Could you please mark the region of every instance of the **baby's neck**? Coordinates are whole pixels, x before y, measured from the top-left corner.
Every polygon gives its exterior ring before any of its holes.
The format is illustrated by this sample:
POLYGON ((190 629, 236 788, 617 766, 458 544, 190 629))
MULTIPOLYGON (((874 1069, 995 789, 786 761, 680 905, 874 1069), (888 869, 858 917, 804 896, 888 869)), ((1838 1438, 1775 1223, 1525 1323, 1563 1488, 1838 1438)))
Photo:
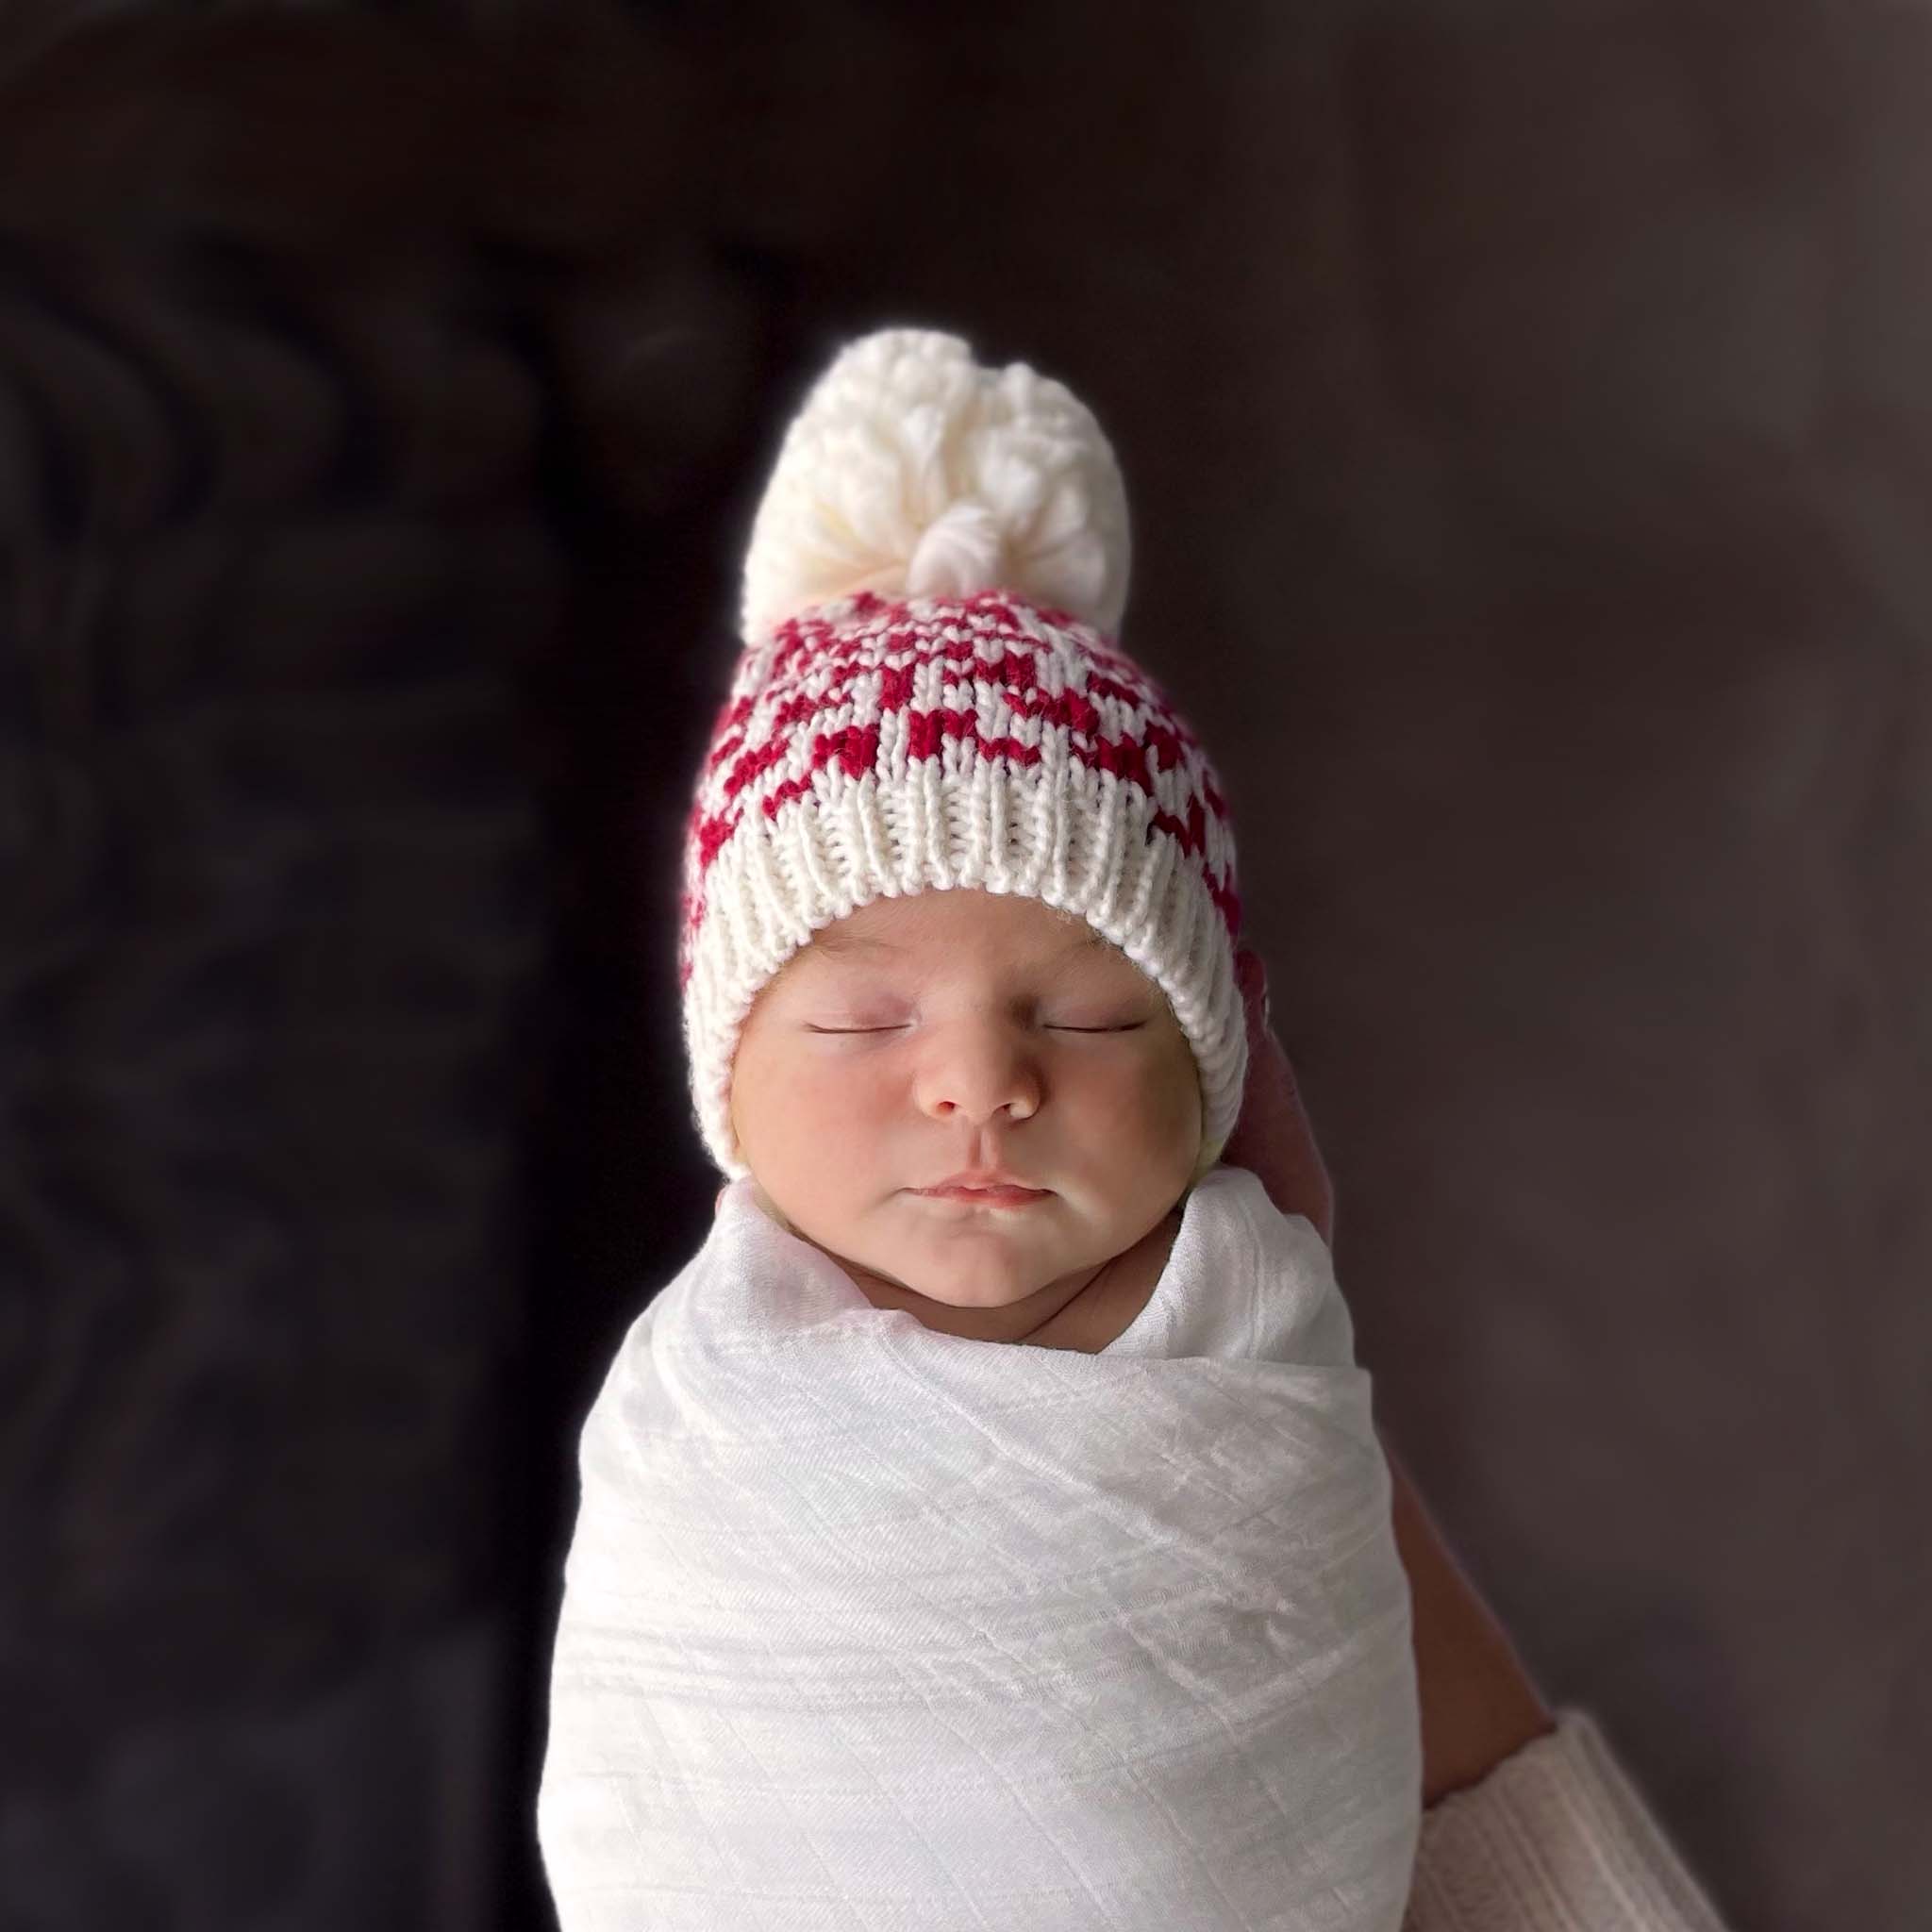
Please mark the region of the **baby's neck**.
POLYGON ((928 1328, 967 1339, 1098 1353, 1124 1330, 1148 1304, 1165 1267, 1183 1217, 1178 1207, 1132 1246, 1100 1266, 1062 1302, 1030 1323, 1027 1310, 1020 1304, 1001 1309, 962 1308, 911 1293, 898 1284, 883 1282, 841 1260, 841 1264, 874 1307, 908 1309, 928 1328))
POLYGON ((1024 1343, 1097 1355, 1123 1333, 1145 1308, 1163 1273, 1183 1218, 1178 1208, 1037 1329, 1018 1339, 1024 1343))

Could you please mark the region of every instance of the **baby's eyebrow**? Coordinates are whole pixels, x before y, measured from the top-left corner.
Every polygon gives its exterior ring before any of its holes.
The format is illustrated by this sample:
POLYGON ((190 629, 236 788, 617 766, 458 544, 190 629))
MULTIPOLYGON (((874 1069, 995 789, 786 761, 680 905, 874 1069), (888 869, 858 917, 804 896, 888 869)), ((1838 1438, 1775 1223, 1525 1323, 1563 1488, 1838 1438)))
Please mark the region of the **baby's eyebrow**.
POLYGON ((808 950, 821 955, 872 953, 901 953, 905 949, 895 942, 879 938, 858 935, 827 933, 815 936, 809 942, 808 950))
MULTIPOLYGON (((824 956, 855 956, 862 953, 902 955, 908 949, 900 943, 878 936, 827 932, 814 937, 805 950, 824 956)), ((1084 951, 1104 947, 1108 941, 1091 926, 1084 926, 1082 935, 1063 950, 1059 957, 1070 958, 1084 951)))

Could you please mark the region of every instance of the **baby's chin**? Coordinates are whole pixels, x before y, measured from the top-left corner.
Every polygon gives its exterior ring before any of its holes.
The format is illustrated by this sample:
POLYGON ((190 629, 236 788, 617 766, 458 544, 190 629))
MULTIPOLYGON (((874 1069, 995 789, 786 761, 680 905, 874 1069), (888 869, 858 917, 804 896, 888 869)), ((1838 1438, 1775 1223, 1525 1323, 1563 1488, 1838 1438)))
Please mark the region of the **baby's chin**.
POLYGON ((981 1225, 937 1232, 919 1228, 910 1239, 854 1241, 841 1255, 834 1244, 826 1247, 849 1273, 862 1268, 861 1287, 880 1283, 952 1307, 991 1309, 1010 1307, 1076 1276, 1091 1276, 1131 1254, 1155 1232, 1129 1225, 1027 1231, 981 1225))
POLYGON ((991 1309, 1011 1306, 1043 1291, 1069 1274, 1094 1270, 1108 1257, 1097 1256, 1084 1261, 1055 1257, 1050 1263, 1021 1254, 1008 1256, 983 1252, 937 1264, 929 1257, 915 1256, 900 1260, 889 1254, 871 1260, 843 1261, 850 1273, 856 1266, 864 1270, 865 1283, 881 1283, 944 1306, 991 1309))

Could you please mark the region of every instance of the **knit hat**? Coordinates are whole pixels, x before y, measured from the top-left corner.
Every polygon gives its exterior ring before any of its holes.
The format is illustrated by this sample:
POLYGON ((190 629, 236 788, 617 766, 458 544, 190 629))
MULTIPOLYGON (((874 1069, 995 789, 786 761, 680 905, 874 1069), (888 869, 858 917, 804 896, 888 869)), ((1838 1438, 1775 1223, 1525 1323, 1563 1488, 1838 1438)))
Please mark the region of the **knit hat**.
POLYGON ((1194 1179, 1213 1166, 1238 1118, 1247 1058, 1244 1011, 1232 959, 1241 919, 1228 808, 1204 750, 1164 692, 1114 641, 1124 605, 1130 546, 1125 494, 1112 451, 1093 416, 1069 390, 1022 362, 985 370, 962 339, 930 329, 886 328, 848 342, 815 384, 784 438, 755 519, 742 575, 741 655, 699 774, 687 827, 678 961, 695 1120, 713 1160, 733 1180, 749 1176, 729 1123, 733 1056, 758 991, 817 930, 876 898, 962 887, 1029 895, 1083 919, 1160 987, 1191 1046, 1202 1088, 1204 1144, 1194 1179))

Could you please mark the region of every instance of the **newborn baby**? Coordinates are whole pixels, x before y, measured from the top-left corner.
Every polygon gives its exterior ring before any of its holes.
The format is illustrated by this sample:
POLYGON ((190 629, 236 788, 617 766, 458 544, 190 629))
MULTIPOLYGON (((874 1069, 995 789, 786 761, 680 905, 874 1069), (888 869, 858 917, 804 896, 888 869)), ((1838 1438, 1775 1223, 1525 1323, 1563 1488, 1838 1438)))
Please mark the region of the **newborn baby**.
POLYGON ((1106 440, 1075 397, 1022 365, 984 372, 952 336, 885 329, 846 348, 791 428, 751 536, 740 663, 705 758, 688 824, 678 971, 696 1127, 726 1181, 704 1242, 633 1322, 587 1418, 553 1668, 538 1832, 562 1932, 1399 1932, 1420 1829, 1421 1751, 1407 1584, 1393 1541, 1390 1478, 1327 1249, 1305 1217, 1277 1212, 1255 1174, 1218 1163, 1240 1112, 1248 1049, 1233 952, 1241 918, 1227 801, 1193 731, 1113 637, 1125 593, 1125 502, 1106 440))
POLYGON ((1145 1305, 1167 1260, 1203 1148, 1203 1104, 1192 1052, 1161 991, 1084 921, 1035 899, 959 890, 875 901, 821 930, 760 991, 739 1041, 730 1119, 764 1212, 839 1264, 875 1307, 907 1309, 930 1329, 974 1340, 1096 1351, 1119 1335, 1145 1305), (935 1191, 960 1175, 1013 1182, 1026 1193, 935 1191))

